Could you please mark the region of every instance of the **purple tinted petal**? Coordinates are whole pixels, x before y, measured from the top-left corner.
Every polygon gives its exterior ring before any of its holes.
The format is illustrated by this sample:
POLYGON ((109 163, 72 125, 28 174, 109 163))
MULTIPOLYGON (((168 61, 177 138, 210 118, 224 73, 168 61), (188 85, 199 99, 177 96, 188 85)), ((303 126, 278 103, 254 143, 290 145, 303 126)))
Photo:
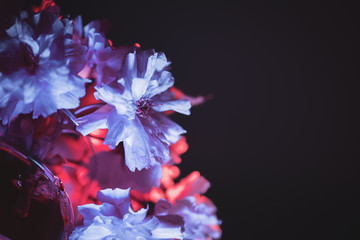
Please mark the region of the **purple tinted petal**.
POLYGON ((124 217, 124 220, 132 224, 141 224, 144 220, 149 209, 148 205, 146 209, 144 208, 141 209, 136 212, 130 209, 130 214, 126 214, 124 217))
POLYGON ((133 130, 137 128, 134 127, 134 123, 131 119, 130 121, 127 116, 117 114, 115 109, 113 108, 109 113, 107 117, 107 121, 106 125, 109 130, 105 138, 104 144, 109 145, 111 149, 118 145, 120 141, 122 141, 132 135, 133 135, 133 130))
POLYGON ((82 38, 83 34, 83 29, 82 29, 83 27, 82 18, 80 15, 78 16, 74 19, 74 22, 73 37, 75 41, 80 42, 82 38))
POLYGON ((125 164, 124 156, 118 152, 112 151, 104 151, 94 155, 90 158, 89 171, 89 178, 97 180, 102 188, 116 188, 116 187, 124 189, 131 187, 142 192, 148 192, 154 187, 160 187, 160 179, 162 176, 162 170, 161 166, 158 162, 148 169, 136 170, 133 172, 129 170, 129 169, 125 164))
POLYGON ((186 100, 173 100, 175 101, 158 102, 154 102, 154 106, 155 105, 153 108, 155 111, 162 112, 166 111, 171 110, 187 115, 190 115, 190 110, 189 110, 191 107, 190 102, 186 100))
POLYGON ((154 215, 160 218, 165 216, 169 216, 176 215, 182 217, 184 221, 184 229, 185 227, 184 239, 217 239, 221 237, 221 229, 217 226, 222 223, 217 218, 214 212, 208 211, 208 206, 205 204, 197 201, 195 197, 191 196, 176 201, 174 205, 173 205, 165 200, 160 200, 156 203, 155 208, 157 210, 154 215))
POLYGON ((90 114, 84 116, 77 119, 78 124, 79 124, 76 129, 82 134, 85 136, 97 129, 102 129, 106 128, 107 124, 106 125, 108 115, 111 110, 111 106, 107 105, 105 105, 94 112, 90 114))
POLYGON ((100 207, 99 205, 91 204, 85 204, 87 205, 78 206, 78 208, 79 212, 83 215, 84 219, 84 224, 86 225, 91 224, 91 223, 95 217, 99 215, 100 211, 100 207))
POLYGON ((113 189, 107 188, 109 189, 100 190, 97 194, 97 199, 103 203, 108 203, 114 205, 121 214, 122 215, 128 213, 131 205, 130 198, 130 188, 128 189, 118 189, 120 188, 113 189))
POLYGON ((123 141, 125 153, 125 161, 127 165, 131 171, 135 171, 135 169, 141 170, 144 168, 148 168, 153 165, 154 165, 156 161, 155 157, 152 152, 150 144, 151 144, 149 137, 139 119, 137 117, 132 121, 133 125, 133 133, 125 139, 123 141))
POLYGON ((159 94, 164 92, 174 85, 174 79, 171 74, 171 73, 167 71, 164 71, 155 75, 158 75, 152 78, 154 79, 150 81, 149 86, 145 94, 146 97, 151 98, 159 94))
POLYGON ((44 117, 45 117, 57 111, 57 107, 56 102, 52 97, 50 94, 39 94, 37 97, 35 102, 34 103, 34 107, 33 118, 37 118, 40 114, 41 115, 44 117))
POLYGON ((165 115, 161 113, 157 113, 152 116, 156 122, 156 123, 163 133, 168 141, 171 143, 175 143, 180 139, 181 135, 182 134, 186 133, 186 129, 185 131, 181 126, 177 124, 173 121, 171 120, 165 115))
POLYGON ((160 199, 155 203, 154 215, 159 216, 166 215, 171 208, 172 206, 172 204, 168 201, 164 199, 160 199))
POLYGON ((158 239, 183 239, 182 227, 184 224, 183 218, 181 216, 177 215, 167 215, 165 216, 158 216, 159 224, 156 229, 155 228, 152 232, 152 237, 158 239))

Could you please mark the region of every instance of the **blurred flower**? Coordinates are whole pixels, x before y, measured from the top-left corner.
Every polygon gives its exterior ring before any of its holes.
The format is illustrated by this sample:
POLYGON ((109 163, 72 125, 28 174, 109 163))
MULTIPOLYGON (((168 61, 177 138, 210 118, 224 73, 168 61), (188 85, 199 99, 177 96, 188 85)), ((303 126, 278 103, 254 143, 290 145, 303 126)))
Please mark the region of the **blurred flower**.
POLYGON ((41 115, 45 117, 55 112, 59 109, 67 109, 76 108, 79 104, 79 98, 85 95, 84 83, 88 81, 76 75, 85 65, 83 55, 84 47, 74 43, 72 39, 72 22, 65 18, 59 19, 58 15, 47 12, 34 13, 21 12, 13 26, 6 30, 7 36, 0 38, 0 77, 1 100, 0 105, 0 120, 5 124, 9 123, 15 116, 21 113, 28 113, 33 112, 33 119, 41 115))
POLYGON ((175 166, 169 166, 163 165, 163 176, 161 179, 161 188, 154 188, 149 192, 144 194, 132 189, 131 194, 133 205, 139 209, 148 202, 152 202, 155 203, 155 216, 170 215, 177 215, 183 217, 185 225, 184 239, 208 240, 215 239, 219 239, 221 236, 221 229, 219 226, 222 222, 216 218, 216 213, 217 209, 213 203, 206 197, 200 194, 205 193, 210 186, 210 183, 196 171, 193 172, 181 180, 177 183, 174 183, 174 178, 178 177, 180 173, 178 168, 175 166))
POLYGON ((74 127, 72 122, 70 122, 64 111, 59 111, 45 118, 41 117, 33 120, 32 114, 22 114, 14 118, 3 134, 6 139, 25 151, 30 152, 32 156, 37 158, 43 162, 50 165, 59 164, 64 161, 56 157, 49 158, 49 155, 53 149, 61 147, 61 144, 57 145, 56 139, 65 131, 71 131, 74 127))
POLYGON ((185 223, 184 228, 185 230, 184 235, 184 239, 198 240, 219 239, 221 236, 221 230, 219 226, 222 223, 217 218, 215 214, 216 208, 214 204, 210 200, 203 196, 197 198, 194 196, 188 196, 181 199, 176 200, 174 205, 167 201, 168 200, 161 199, 156 203, 154 212, 155 216, 170 215, 175 215, 182 216, 185 223))
POLYGON ((184 239, 206 240, 211 239, 219 239, 221 236, 221 230, 219 226, 222 222, 217 219, 216 214, 217 209, 213 203, 206 197, 199 194, 204 194, 210 186, 210 182, 200 175, 199 171, 195 171, 190 174, 175 184, 170 182, 165 190, 166 199, 160 199, 156 202, 155 209, 155 215, 174 214, 184 217, 185 227, 184 239))
POLYGON ((80 76, 88 78, 93 77, 96 79, 97 84, 103 83, 108 84, 117 79, 117 75, 124 63, 125 56, 134 48, 127 46, 121 46, 117 48, 112 47, 109 40, 105 38, 106 24, 98 20, 92 21, 84 27, 83 27, 81 15, 74 20, 74 40, 87 48, 86 54, 87 62, 85 66, 80 72, 80 76))
POLYGON ((134 209, 139 209, 145 206, 149 202, 156 203, 159 199, 166 198, 165 192, 168 187, 175 185, 174 180, 176 178, 180 175, 180 171, 178 167, 177 166, 169 165, 162 165, 162 176, 160 180, 161 187, 155 186, 149 191, 144 193, 136 189, 132 189, 131 192, 132 206, 133 204, 134 209))
POLYGON ((98 152, 111 150, 105 145, 103 145, 101 141, 95 137, 85 137, 79 134, 75 134, 73 131, 69 133, 64 133, 57 137, 51 150, 45 160, 47 164, 51 163, 51 170, 61 179, 66 190, 71 200, 74 211, 74 217, 75 223, 81 222, 82 218, 81 214, 78 212, 77 207, 84 204, 91 203, 96 203, 96 194, 101 188, 98 183, 89 177, 89 162, 91 157, 98 152))
POLYGON ((144 51, 139 50, 128 54, 124 65, 119 74, 119 80, 108 85, 103 84, 94 88, 98 91, 95 92, 95 97, 107 103, 94 112, 78 119, 79 126, 77 128, 84 136, 97 129, 106 128, 109 130, 105 139, 104 144, 108 144, 112 148, 123 142, 125 153, 125 162, 131 171, 140 170, 152 166, 157 162, 163 163, 169 160, 169 145, 178 141, 185 130, 168 118, 163 112, 170 110, 189 115, 190 103, 186 100, 176 100, 174 94, 168 89, 173 85, 174 81, 171 73, 167 71, 169 63, 163 53, 157 53, 152 50, 144 51))
POLYGON ((84 217, 83 226, 76 227, 70 236, 70 240, 93 239, 120 239, 133 240, 142 239, 146 240, 167 239, 182 239, 182 235, 181 228, 183 223, 181 218, 177 216, 161 216, 157 217, 153 216, 147 216, 148 208, 144 209, 144 208, 136 212, 132 211, 129 193, 130 189, 124 190, 120 189, 107 189, 99 191, 97 195, 98 199, 102 202, 102 205, 89 204, 87 205, 79 206, 79 211, 84 217))
POLYGON ((174 179, 180 175, 180 169, 176 166, 162 165, 163 173, 161 180, 160 178, 161 187, 155 187, 149 192, 145 193, 141 193, 132 188, 131 192, 132 196, 136 201, 141 202, 151 202, 156 203, 159 199, 164 198, 173 203, 178 199, 199 194, 203 194, 207 191, 211 184, 204 177, 203 178, 197 170, 193 172, 181 180, 177 183, 174 182, 174 179))

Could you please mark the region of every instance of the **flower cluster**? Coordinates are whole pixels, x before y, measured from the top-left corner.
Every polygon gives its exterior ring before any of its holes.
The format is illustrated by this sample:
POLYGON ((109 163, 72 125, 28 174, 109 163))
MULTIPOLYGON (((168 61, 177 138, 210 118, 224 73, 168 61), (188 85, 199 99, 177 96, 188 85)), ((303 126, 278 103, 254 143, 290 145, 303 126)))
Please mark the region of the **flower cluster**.
POLYGON ((190 116, 190 107, 204 102, 208 97, 189 97, 174 87, 174 79, 170 71, 170 62, 163 52, 142 49, 139 44, 115 47, 107 38, 100 21, 93 21, 83 27, 81 16, 71 19, 60 15, 58 6, 50 0, 43 0, 41 6, 20 13, 11 27, 2 29, 0 36, 0 139, 23 149, 44 164, 56 175, 60 177, 74 207, 74 231, 68 233, 71 239, 193 239, 201 240, 217 239, 221 237, 220 221, 216 218, 216 207, 204 194, 210 186, 209 182, 196 171, 179 181, 174 181, 181 173, 177 166, 181 161, 181 155, 189 149, 183 134, 187 132, 167 116, 176 112, 190 116))
POLYGON ((44 11, 36 14, 22 12, 15 22, 13 26, 6 30, 7 35, 3 37, 0 42, 0 59, 1 65, 0 88, 1 97, 0 106, 0 119, 3 124, 8 124, 17 114, 32 113, 34 118, 41 116, 46 117, 54 113, 59 109, 71 109, 79 106, 79 99, 85 95, 85 91, 84 84, 90 80, 79 77, 77 73, 81 70, 85 63, 83 58, 84 46, 77 44, 72 40, 72 25, 70 20, 65 18, 60 19, 52 14, 44 11))

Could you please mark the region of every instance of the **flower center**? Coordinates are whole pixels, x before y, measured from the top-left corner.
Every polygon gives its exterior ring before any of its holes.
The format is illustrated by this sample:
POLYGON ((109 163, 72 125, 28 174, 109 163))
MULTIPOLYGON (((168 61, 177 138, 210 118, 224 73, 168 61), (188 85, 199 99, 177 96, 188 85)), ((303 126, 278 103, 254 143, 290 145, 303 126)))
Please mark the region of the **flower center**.
POLYGON ((34 74, 39 65, 39 56, 34 54, 32 49, 29 45, 25 43, 21 43, 24 53, 24 60, 26 68, 26 69, 29 73, 34 74))
POLYGON ((140 98, 137 102, 137 107, 136 114, 137 114, 141 117, 148 118, 148 115, 150 110, 152 106, 151 101, 150 99, 146 99, 140 98))

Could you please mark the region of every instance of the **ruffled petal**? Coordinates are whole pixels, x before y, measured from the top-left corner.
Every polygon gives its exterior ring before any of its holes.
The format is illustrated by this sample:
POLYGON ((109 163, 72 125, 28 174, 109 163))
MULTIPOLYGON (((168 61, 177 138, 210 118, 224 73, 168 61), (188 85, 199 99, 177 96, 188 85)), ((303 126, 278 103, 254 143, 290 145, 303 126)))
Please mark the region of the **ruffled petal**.
POLYGON ((78 124, 79 124, 76 129, 83 135, 85 136, 97 129, 103 129, 107 127, 107 119, 108 115, 111 110, 111 106, 107 105, 105 105, 94 112, 90 114, 84 116, 77 119, 78 124))
POLYGON ((151 143, 149 137, 139 119, 137 117, 132 121, 133 125, 132 131, 134 132, 130 136, 123 140, 124 147, 125 153, 125 162, 131 171, 135 171, 135 169, 141 170, 144 168, 148 168, 156 163, 156 159, 150 145, 151 143))
POLYGON ((156 121, 157 126, 161 129, 162 132, 165 136, 169 143, 175 143, 181 138, 181 134, 182 134, 186 133, 186 129, 185 131, 181 126, 177 124, 173 121, 161 113, 156 113, 158 114, 153 114, 153 119, 157 120, 156 121))
POLYGON ((106 125, 109 130, 105 138, 104 144, 108 144, 110 148, 114 148, 118 145, 120 141, 123 141, 128 138, 135 133, 132 132, 137 129, 134 125, 134 120, 128 119, 129 118, 125 115, 121 115, 117 114, 116 110, 114 109, 113 109, 108 113, 106 125))
POLYGON ((149 78, 133 78, 131 88, 133 99, 135 101, 139 100, 144 94, 147 88, 149 82, 149 78))
POLYGON ((84 209, 88 208, 88 204, 81 208, 81 212, 85 213, 83 225, 75 228, 69 239, 92 239, 93 235, 101 239, 136 239, 153 240, 168 239, 182 239, 182 228, 184 223, 181 216, 162 216, 156 217, 148 214, 148 207, 135 212, 130 207, 126 213, 123 211, 124 214, 118 214, 121 210, 118 206, 130 206, 129 190, 115 189, 105 189, 98 192, 98 199, 103 203, 98 207, 101 209, 106 208, 108 209, 117 208, 117 211, 109 211, 103 212, 102 210, 98 213, 97 208, 89 210, 89 212, 84 212, 84 209), (97 216, 93 217, 95 213, 97 216))
POLYGON ((195 239, 199 240, 208 239, 219 239, 221 236, 221 230, 219 226, 222 222, 216 218, 215 212, 209 211, 207 205, 201 202, 198 202, 194 196, 189 196, 182 199, 176 201, 174 205, 169 202, 165 200, 160 200, 156 203, 155 207, 155 211, 154 215, 159 218, 163 216, 170 216, 174 215, 182 217, 184 221, 184 239, 195 239))
MULTIPOLYGON (((106 206, 105 203, 107 203, 116 207, 116 213, 120 216, 118 217, 122 217, 129 212, 131 208, 130 195, 130 188, 128 189, 123 189, 117 188, 113 189, 107 188, 109 189, 100 190, 97 195, 98 200, 102 202, 103 206, 102 207, 106 206)), ((104 211, 103 209, 102 212, 104 211)))
POLYGON ((121 89, 115 89, 110 87, 106 85, 101 86, 103 87, 95 87, 96 91, 97 90, 94 94, 97 99, 100 99, 112 105, 116 108, 117 113, 120 115, 124 115, 129 116, 127 117, 131 119, 135 117, 136 107, 132 104, 132 100, 129 92, 126 90, 121 91, 121 89))
POLYGON ((41 95, 38 95, 35 102, 34 103, 34 108, 33 117, 36 118, 41 115, 44 117, 45 117, 57 111, 57 107, 56 103, 52 97, 51 95, 39 94, 41 95))
POLYGON ((148 205, 146 209, 144 208, 141 209, 136 212, 135 212, 131 209, 130 208, 130 213, 125 215, 124 218, 124 220, 132 224, 141 224, 144 220, 149 209, 148 205))
POLYGON ((158 217, 159 221, 159 225, 152 231, 152 237, 156 239, 183 239, 183 234, 182 227, 181 227, 184 223, 183 218, 179 216, 175 215, 168 215, 170 216, 162 217, 158 217))
POLYGON ((95 217, 99 215, 100 211, 100 207, 99 205, 91 204, 86 204, 88 205, 83 205, 78 207, 79 212, 84 216, 84 224, 86 225, 91 224, 91 223, 95 217))
POLYGON ((185 100, 174 100, 172 101, 154 102, 154 106, 153 108, 155 111, 162 112, 170 110, 177 111, 175 112, 181 113, 185 115, 190 115, 190 111, 191 105, 189 101, 185 100))
POLYGON ((174 85, 174 79, 171 74, 170 72, 166 71, 161 71, 163 72, 156 74, 159 75, 157 78, 155 78, 149 82, 149 86, 145 94, 145 95, 147 98, 151 98, 155 96, 164 92, 174 85))

